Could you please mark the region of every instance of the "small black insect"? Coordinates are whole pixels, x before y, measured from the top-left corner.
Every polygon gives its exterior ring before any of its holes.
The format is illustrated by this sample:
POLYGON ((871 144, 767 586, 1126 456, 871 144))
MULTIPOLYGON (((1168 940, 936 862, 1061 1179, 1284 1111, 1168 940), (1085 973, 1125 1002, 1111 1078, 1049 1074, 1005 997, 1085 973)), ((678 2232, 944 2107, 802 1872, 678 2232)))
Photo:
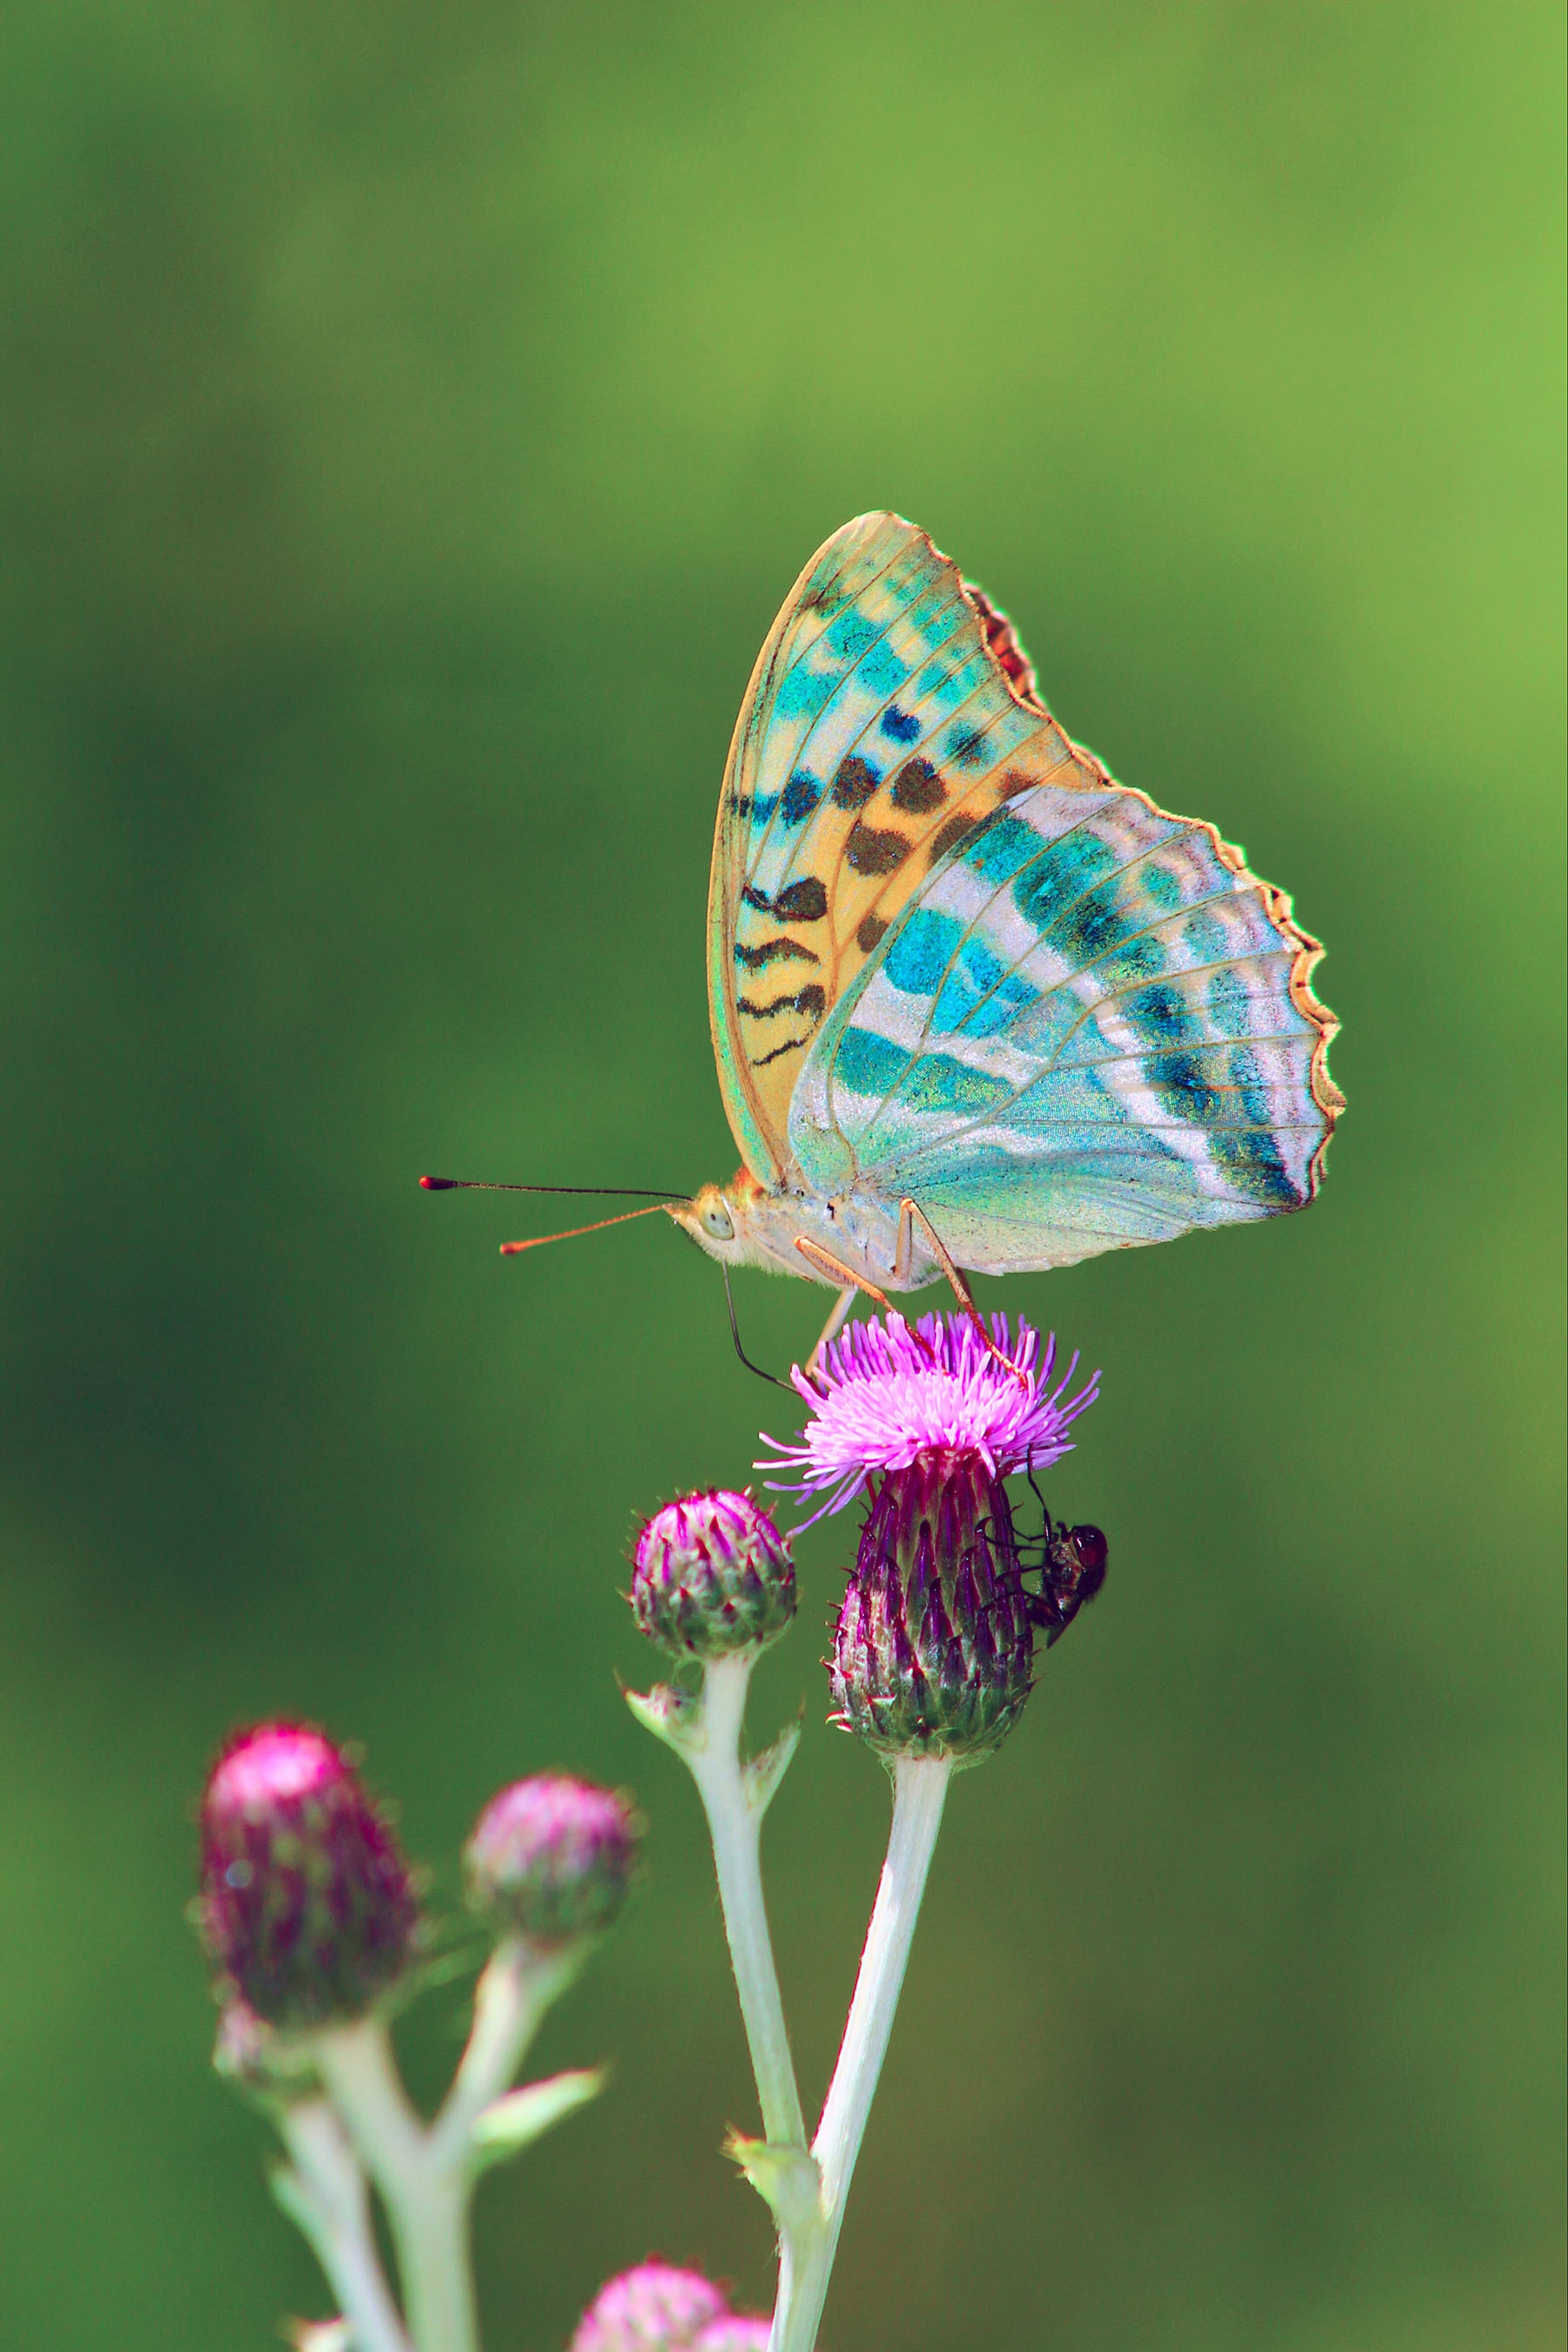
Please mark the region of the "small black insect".
POLYGON ((1109 1549, 1107 1538, 1099 1528, 1088 1524, 1070 1528, 1054 1522, 1031 1473, 1026 1473, 1042 1515, 1040 1533, 1018 1539, 1022 1574, 1040 1576, 1039 1592, 1026 1592, 1025 1600, 1032 1622, 1047 1632, 1047 1649, 1058 1640, 1082 1605, 1095 1597, 1105 1582, 1109 1549), (1038 1556, 1024 1561, 1026 1551, 1038 1556))

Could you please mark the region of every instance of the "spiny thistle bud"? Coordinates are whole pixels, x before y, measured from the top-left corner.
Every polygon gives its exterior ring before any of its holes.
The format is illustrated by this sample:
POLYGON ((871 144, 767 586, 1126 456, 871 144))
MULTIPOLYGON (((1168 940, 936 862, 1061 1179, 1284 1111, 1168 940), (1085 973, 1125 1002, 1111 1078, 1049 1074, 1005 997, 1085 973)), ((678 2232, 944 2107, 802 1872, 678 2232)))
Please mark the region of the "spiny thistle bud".
POLYGON ((950 1467, 926 1460, 886 1474, 867 1518, 838 1619, 831 1670, 832 1693, 839 1718, 879 1753, 977 1758, 999 1744, 1019 1715, 1030 1690, 1033 1637, 1006 1496, 976 1457, 962 1456, 950 1467))
POLYGON ((637 1859, 641 1827, 624 1796, 564 1776, 539 1775, 504 1788, 484 1809, 464 1853, 469 1903, 500 1932, 519 1933, 535 1944, 550 1948, 608 1927, 624 1906, 637 1859))
POLYGON ((702 2275, 651 2260, 609 2281, 582 2317, 568 2352, 692 2352, 707 2326, 728 2316, 726 2297, 702 2275))
POLYGON ((201 1924, 205 1942, 227 1985, 266 2025, 298 2032, 361 2016, 405 1969, 416 1945, 418 1911, 408 1866, 395 1837, 342 1750, 318 1730, 289 1721, 257 1726, 229 1742, 209 1778, 201 1810, 201 1924))
POLYGON ((1098 1394, 1094 1379, 1070 1399, 1065 1394, 1078 1360, 1052 1390, 1053 1340, 1037 1368, 1037 1335, 1021 1322, 1013 1353, 1005 1318, 994 1318, 990 1338, 965 1316, 926 1317, 914 1330, 899 1317, 855 1326, 828 1349, 826 1367, 815 1380, 795 1379, 814 1416, 796 1444, 774 1448, 796 1494, 826 1496, 824 1510, 837 1510, 870 1486, 871 1502, 838 1620, 830 1673, 838 1718, 881 1754, 976 1759, 998 1744, 1016 1719, 1030 1689, 1035 1602, 1027 1593, 1003 1480, 1016 1469, 1050 1465, 1068 1449, 1070 1423, 1098 1394))
POLYGON ((684 1496, 664 1507, 644 1526, 637 1542, 631 1602, 639 1630, 672 1654, 710 1660, 767 1644, 785 1630, 796 1610, 796 1584, 788 1547, 771 1517, 745 1494, 714 1489, 684 1496))

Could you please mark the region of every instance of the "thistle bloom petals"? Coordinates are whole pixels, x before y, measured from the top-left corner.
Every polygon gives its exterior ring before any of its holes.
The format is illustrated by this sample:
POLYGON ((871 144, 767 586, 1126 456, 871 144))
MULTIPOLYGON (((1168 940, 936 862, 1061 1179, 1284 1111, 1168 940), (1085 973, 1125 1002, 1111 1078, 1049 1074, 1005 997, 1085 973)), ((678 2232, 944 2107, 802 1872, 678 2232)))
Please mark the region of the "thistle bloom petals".
POLYGON ((611 2279, 584 2314, 573 2338, 570 2352, 689 2352, 705 2328, 727 2316, 726 2297, 702 2275, 653 2260, 611 2279))
POLYGON ((1097 1370, 1073 1396, 1067 1393, 1078 1368, 1076 1353, 1054 1388, 1055 1339, 1048 1338, 1041 1357, 1038 1334, 1020 1318, 1015 1342, 1005 1315, 997 1314, 990 1327, 1004 1362, 989 1350, 968 1317, 927 1315, 913 1328, 898 1316, 852 1325, 826 1351, 826 1365, 816 1382, 795 1367, 792 1381, 813 1412, 811 1421, 793 1445, 764 1436, 775 1454, 755 1466, 786 1475, 768 1481, 771 1489, 806 1498, 826 1496, 816 1517, 842 1508, 878 1474, 907 1468, 921 1460, 976 1459, 993 1479, 1054 1464, 1071 1445, 1068 1432, 1074 1419, 1099 1397, 1097 1370))

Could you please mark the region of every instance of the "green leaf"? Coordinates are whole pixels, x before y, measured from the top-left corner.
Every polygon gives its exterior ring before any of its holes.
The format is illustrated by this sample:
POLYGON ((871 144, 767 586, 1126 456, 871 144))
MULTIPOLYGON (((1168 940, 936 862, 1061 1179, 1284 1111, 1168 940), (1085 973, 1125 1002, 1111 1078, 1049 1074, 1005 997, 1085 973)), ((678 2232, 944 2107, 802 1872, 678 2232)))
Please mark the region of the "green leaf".
POLYGON ((470 2161, 476 2172, 503 2159, 528 2146, 600 2093, 608 2078, 607 2069, 574 2070, 520 2088, 493 2102, 479 2114, 473 2126, 470 2161))
POLYGON ((758 1815, 764 1814, 795 1753, 801 1733, 805 1710, 804 1700, 800 1716, 782 1732, 767 1748, 748 1761, 744 1768, 744 1779, 748 1803, 758 1815))
POLYGON ((679 1754, 687 1754, 692 1743, 692 1736, 700 1731, 701 1717, 701 1699, 677 1686, 660 1684, 646 1694, 626 1691, 623 1694, 632 1713, 653 1735, 679 1754))
POLYGON ((731 2133, 724 2148, 771 2208, 781 2227, 797 2231, 809 2221, 822 2218, 820 2170, 814 2158, 804 2147, 771 2143, 731 2133))

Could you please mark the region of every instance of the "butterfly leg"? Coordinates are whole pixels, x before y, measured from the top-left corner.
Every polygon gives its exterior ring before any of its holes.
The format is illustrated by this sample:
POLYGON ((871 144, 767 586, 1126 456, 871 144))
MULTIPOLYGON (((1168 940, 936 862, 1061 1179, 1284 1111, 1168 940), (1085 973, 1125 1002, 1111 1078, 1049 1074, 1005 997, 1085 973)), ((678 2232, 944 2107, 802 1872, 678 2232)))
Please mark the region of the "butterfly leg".
POLYGON ((810 1360, 810 1368, 814 1372, 825 1360, 826 1348, 845 1322, 858 1293, 858 1286, 848 1283, 841 1291, 822 1331, 810 1360))
POLYGON ((910 1197, 900 1202, 900 1226, 898 1248, 899 1263, 907 1269, 908 1251, 905 1239, 912 1246, 913 1220, 918 1219, 931 1249, 959 1303, 988 1353, 1026 1386, 1025 1375, 1007 1359, 992 1337, 961 1271, 935 1231, 926 1214, 910 1197))

